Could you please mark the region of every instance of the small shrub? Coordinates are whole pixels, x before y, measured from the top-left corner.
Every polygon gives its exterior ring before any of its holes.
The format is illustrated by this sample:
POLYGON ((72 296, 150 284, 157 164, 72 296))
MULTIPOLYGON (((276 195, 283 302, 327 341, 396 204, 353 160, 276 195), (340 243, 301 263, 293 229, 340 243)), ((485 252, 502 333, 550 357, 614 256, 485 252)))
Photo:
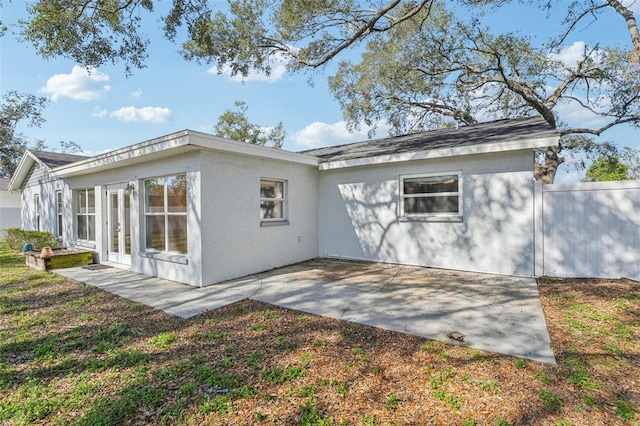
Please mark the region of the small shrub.
POLYGON ((37 251, 41 250, 44 246, 57 247, 58 243, 53 234, 49 232, 37 231, 28 231, 17 228, 9 228, 5 230, 6 234, 4 238, 7 244, 12 250, 21 251, 24 245, 28 243, 33 245, 34 250, 37 251))

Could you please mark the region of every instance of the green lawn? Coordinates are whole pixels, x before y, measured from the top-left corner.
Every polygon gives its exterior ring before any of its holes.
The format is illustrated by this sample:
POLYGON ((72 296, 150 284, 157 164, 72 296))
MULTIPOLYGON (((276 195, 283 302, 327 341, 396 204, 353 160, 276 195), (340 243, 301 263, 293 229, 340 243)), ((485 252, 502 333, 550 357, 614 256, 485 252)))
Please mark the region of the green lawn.
POLYGON ((474 425, 635 425, 639 424, 640 386, 640 283, 627 280, 542 280, 539 287, 558 365, 543 364, 283 309, 254 301, 243 301, 186 321, 104 292, 67 281, 54 274, 28 270, 21 255, 0 248, 0 424, 112 425, 117 424, 186 424, 395 425, 415 424, 474 425))

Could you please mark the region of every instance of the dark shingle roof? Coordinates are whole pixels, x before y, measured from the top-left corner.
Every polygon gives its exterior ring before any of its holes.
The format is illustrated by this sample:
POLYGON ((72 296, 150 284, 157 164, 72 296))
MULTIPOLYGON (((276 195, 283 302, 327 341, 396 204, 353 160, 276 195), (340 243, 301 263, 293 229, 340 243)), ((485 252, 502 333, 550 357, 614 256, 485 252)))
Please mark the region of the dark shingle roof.
POLYGON ((393 154, 467 146, 473 145, 547 137, 558 137, 557 132, 545 121, 540 117, 524 117, 515 119, 507 119, 482 123, 456 128, 450 128, 423 132, 401 136, 366 141, 303 151, 301 153, 318 157, 321 162, 332 161, 338 161, 382 155, 393 154))
POLYGON ((42 151, 34 150, 29 151, 35 156, 43 163, 50 168, 54 168, 72 163, 83 160, 90 157, 80 155, 63 153, 42 151))

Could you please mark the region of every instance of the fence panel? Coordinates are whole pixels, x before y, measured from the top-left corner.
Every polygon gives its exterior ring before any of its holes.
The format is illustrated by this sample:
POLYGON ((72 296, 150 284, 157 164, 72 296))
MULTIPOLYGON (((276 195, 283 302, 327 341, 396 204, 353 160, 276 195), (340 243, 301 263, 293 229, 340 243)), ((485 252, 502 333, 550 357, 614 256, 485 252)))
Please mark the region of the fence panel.
POLYGON ((640 280, 640 181, 619 181, 611 182, 543 185, 538 189, 536 203, 542 203, 542 208, 535 209, 541 217, 536 218, 536 226, 541 228, 541 232, 536 233, 536 238, 542 238, 542 245, 538 241, 537 250, 536 275, 545 275, 565 277, 590 277, 613 278, 627 277, 640 280))

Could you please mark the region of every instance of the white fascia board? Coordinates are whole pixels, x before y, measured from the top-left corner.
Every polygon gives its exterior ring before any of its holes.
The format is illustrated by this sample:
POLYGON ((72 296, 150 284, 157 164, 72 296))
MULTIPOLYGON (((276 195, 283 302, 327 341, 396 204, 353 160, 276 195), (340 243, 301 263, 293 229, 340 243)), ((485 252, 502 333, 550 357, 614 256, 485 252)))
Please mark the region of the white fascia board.
POLYGON ((100 171, 148 161, 153 158, 162 158, 173 154, 174 149, 188 146, 189 142, 188 131, 183 131, 123 148, 112 151, 93 157, 63 166, 57 167, 52 171, 52 175, 59 177, 67 177, 100 171))
POLYGON ((458 147, 393 154, 351 159, 347 160, 330 161, 319 165, 319 170, 329 170, 343 168, 391 163, 458 156, 499 152, 541 148, 557 146, 559 140, 559 136, 553 136, 549 137, 533 139, 528 139, 516 142, 512 141, 507 141, 488 144, 482 144, 458 147))
POLYGON ((10 191, 15 190, 19 190, 24 182, 24 180, 32 167, 38 160, 26 149, 22 157, 15 170, 11 178, 7 189, 10 191))
POLYGON ((317 157, 312 156, 254 144, 242 142, 198 132, 190 132, 190 144, 203 148, 208 149, 241 155, 263 158, 306 165, 313 166, 318 166, 318 161, 317 157))
POLYGON ((208 149, 245 155, 309 165, 317 167, 319 161, 314 157, 236 141, 189 130, 179 132, 109 152, 84 160, 54 169, 52 174, 57 177, 66 177, 83 174, 130 165, 170 156, 178 153, 202 149, 208 149))

